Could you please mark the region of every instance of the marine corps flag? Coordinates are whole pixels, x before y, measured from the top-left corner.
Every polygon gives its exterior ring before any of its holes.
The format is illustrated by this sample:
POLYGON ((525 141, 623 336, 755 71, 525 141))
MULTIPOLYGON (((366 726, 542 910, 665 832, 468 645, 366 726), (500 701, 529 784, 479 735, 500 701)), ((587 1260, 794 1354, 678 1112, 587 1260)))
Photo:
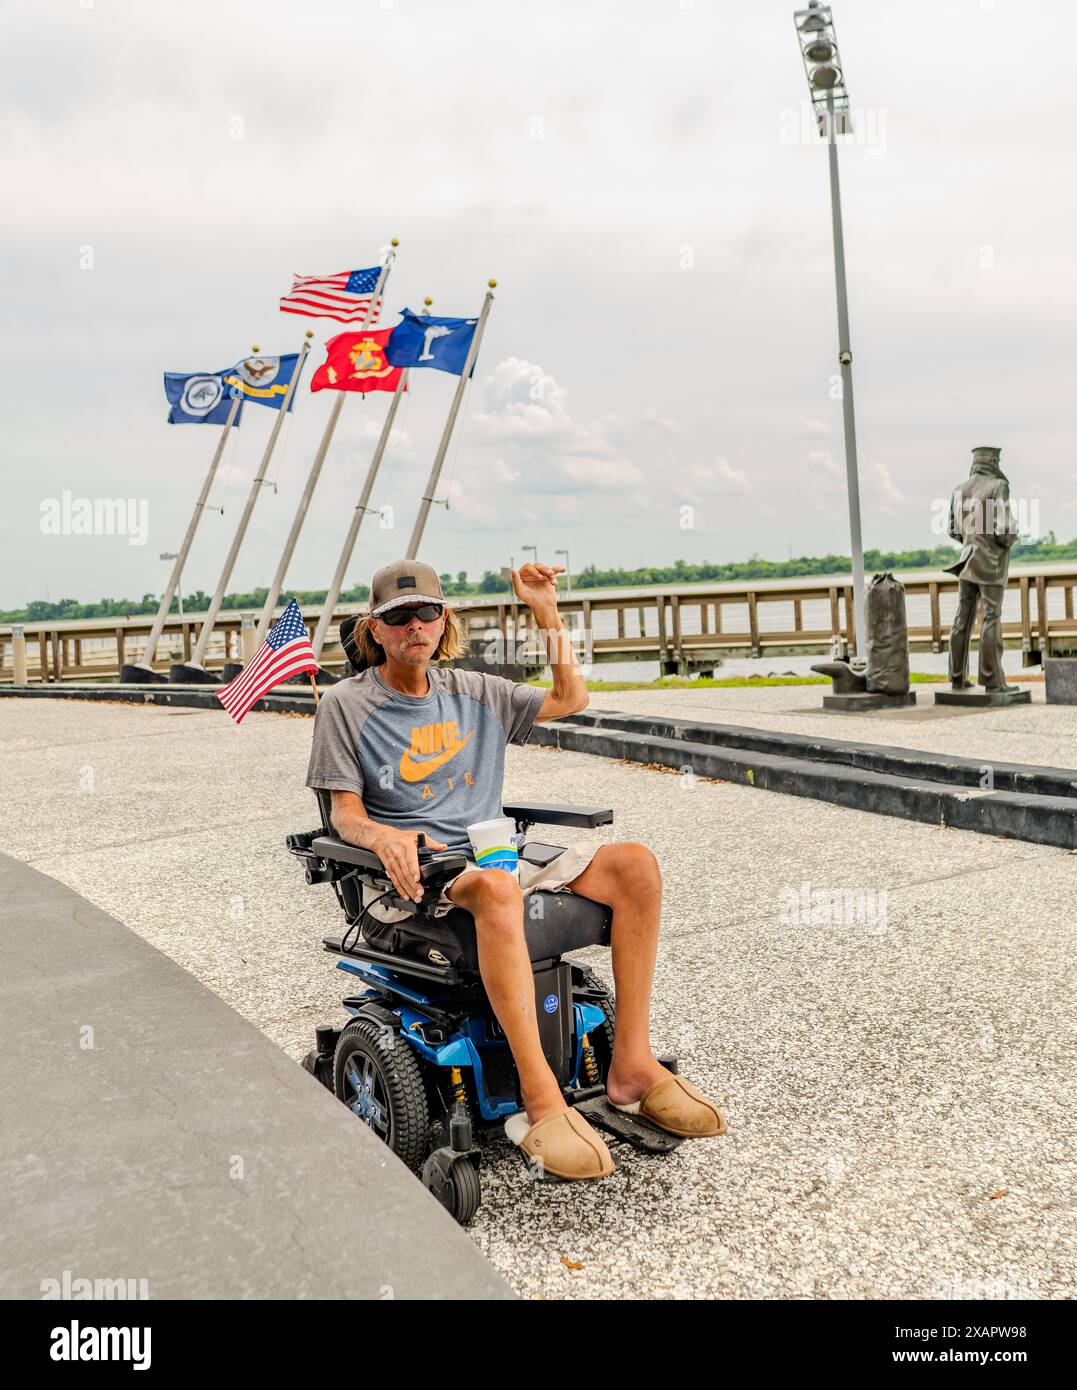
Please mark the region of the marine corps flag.
POLYGON ((361 392, 380 391, 395 391, 404 369, 392 366, 386 359, 385 348, 393 329, 386 329, 373 332, 349 332, 338 334, 327 342, 327 359, 315 372, 311 382, 311 391, 330 389, 361 392))

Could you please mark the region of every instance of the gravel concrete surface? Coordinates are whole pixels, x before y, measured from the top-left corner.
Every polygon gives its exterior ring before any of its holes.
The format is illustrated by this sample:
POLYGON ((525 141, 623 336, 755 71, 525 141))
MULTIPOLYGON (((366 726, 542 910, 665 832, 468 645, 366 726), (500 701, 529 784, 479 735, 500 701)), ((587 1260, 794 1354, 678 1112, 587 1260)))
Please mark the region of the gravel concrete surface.
MULTIPOLYGON (((508 1143, 492 1143, 483 1157, 484 1201, 471 1236, 525 1297, 753 1298, 1073 1297, 1071 1012, 1077 859, 1067 851, 945 829, 555 749, 508 748, 505 791, 511 797, 612 805, 616 820, 599 838, 643 841, 657 853, 665 878, 662 939, 652 1009, 654 1047, 679 1055, 682 1071, 725 1109, 730 1133, 653 1159, 616 1146, 617 1173, 600 1184, 534 1185, 508 1143)), ((6 790, 0 848, 72 887, 178 961, 297 1059, 309 1048, 315 1022, 340 1020, 345 981, 319 943, 341 921, 329 888, 308 888, 282 837, 316 824, 313 797, 302 787, 312 726, 306 717, 250 714, 240 729, 215 712, 69 702, 4 701, 0 714, 6 790)), ((1077 767, 1077 710, 1043 705, 987 713, 833 716, 818 712, 819 687, 595 693, 592 705, 919 747, 972 756, 1077 767)), ((608 952, 580 953, 608 979, 608 952)))

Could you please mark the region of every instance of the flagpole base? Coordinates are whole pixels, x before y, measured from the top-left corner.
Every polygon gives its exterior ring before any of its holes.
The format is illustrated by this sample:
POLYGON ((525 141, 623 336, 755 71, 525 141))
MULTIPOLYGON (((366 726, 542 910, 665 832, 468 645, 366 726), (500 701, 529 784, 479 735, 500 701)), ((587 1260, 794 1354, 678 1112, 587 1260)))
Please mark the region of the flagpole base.
POLYGON ((179 663, 171 666, 169 677, 170 683, 181 684, 212 685, 217 686, 219 682, 217 677, 204 668, 190 663, 179 663))
POLYGON ((222 683, 227 684, 231 683, 240 673, 243 669, 244 663, 229 661, 224 664, 221 677, 222 683))
POLYGON ((119 680, 121 684, 149 684, 168 683, 169 677, 147 666, 136 664, 124 664, 121 670, 119 680))

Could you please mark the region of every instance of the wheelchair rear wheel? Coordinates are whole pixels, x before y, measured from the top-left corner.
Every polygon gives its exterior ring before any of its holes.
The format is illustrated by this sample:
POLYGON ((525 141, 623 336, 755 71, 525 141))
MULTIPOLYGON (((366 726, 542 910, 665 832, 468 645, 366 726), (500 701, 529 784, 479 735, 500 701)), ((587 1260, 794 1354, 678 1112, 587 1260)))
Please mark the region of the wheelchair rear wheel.
POLYGON ((430 1120, 425 1087, 417 1060, 411 1048, 397 1033, 369 1019, 358 1019, 342 1031, 335 1050, 333 1072, 334 1094, 365 1123, 414 1171, 419 1172, 426 1156, 430 1120))

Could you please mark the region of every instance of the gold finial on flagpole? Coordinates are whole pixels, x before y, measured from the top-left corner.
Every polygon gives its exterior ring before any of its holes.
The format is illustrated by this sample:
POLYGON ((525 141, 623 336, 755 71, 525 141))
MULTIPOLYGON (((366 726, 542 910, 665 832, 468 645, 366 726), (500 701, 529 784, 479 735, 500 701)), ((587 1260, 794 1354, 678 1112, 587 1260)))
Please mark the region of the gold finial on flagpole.
POLYGON ((258 344, 252 344, 252 352, 256 353, 260 352, 260 348, 258 344))
POLYGON ((390 243, 392 247, 396 248, 399 244, 399 241, 396 237, 392 238, 390 243))
POLYGON ((490 289, 496 288, 497 284, 496 278, 488 280, 488 285, 490 289))
POLYGON ((314 336, 312 330, 306 330, 306 336, 308 339, 314 336))

